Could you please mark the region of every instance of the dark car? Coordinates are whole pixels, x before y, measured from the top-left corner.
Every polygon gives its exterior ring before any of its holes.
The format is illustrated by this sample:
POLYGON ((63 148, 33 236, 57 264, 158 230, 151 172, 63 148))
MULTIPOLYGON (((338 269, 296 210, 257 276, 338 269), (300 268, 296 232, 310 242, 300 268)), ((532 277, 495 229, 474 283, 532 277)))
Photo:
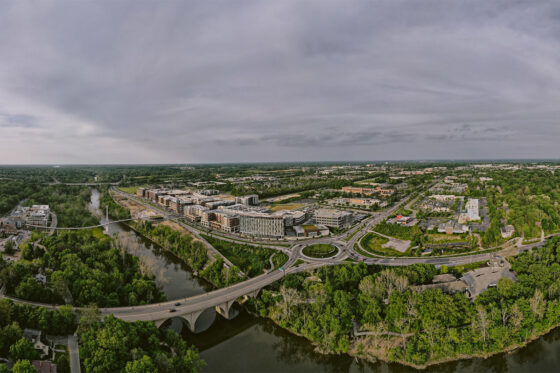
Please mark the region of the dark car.
POLYGON ((178 302, 173 305, 175 306, 180 306, 181 304, 182 303, 178 302))
POLYGON ((176 312, 176 309, 170 309, 169 312, 171 313, 176 312))

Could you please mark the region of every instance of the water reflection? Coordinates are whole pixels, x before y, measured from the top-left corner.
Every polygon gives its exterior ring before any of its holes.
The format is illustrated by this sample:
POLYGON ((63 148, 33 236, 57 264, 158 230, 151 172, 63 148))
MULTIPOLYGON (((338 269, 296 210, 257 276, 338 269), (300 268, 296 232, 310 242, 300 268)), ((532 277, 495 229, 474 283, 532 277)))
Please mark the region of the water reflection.
MULTIPOLYGON (((315 352, 314 346, 305 339, 291 334, 277 326, 269 320, 253 317, 235 304, 234 310, 240 314, 233 320, 226 320, 212 309, 205 310, 195 324, 197 334, 191 332, 182 318, 172 318, 163 325, 177 331, 191 344, 198 348, 202 358, 208 363, 205 372, 288 372, 411 373, 419 370, 397 364, 390 364, 381 362, 371 363, 344 355, 323 355, 315 352)), ((515 352, 497 355, 487 359, 472 359, 452 362, 427 368, 424 372, 433 373, 507 372, 520 373, 543 373, 560 371, 560 330, 556 329, 544 337, 515 352)), ((141 259, 143 266, 154 274, 156 281, 163 289, 168 299, 176 299, 202 293, 211 289, 210 285, 192 275, 188 268, 178 259, 130 230, 127 226, 119 224, 110 224, 110 234, 128 232, 129 236, 122 236, 130 250, 141 259)), ((99 192, 95 190, 92 193, 92 208, 98 218, 104 215, 99 210, 99 192)))

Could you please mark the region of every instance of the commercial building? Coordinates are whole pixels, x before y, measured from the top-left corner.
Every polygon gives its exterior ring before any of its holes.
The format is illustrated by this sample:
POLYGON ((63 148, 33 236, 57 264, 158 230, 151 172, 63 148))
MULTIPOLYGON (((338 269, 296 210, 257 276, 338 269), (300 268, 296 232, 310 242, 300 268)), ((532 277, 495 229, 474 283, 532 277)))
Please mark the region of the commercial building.
POLYGON ((379 187, 374 188, 354 187, 344 187, 343 186, 342 191, 347 193, 358 194, 366 195, 379 194, 386 197, 391 195, 394 194, 395 190, 393 189, 386 189, 379 187))
POLYGON ((294 230, 297 237, 312 237, 327 236, 331 233, 327 226, 321 225, 297 225, 299 226, 294 226, 294 230))
POLYGON ((480 220, 479 211, 479 200, 477 199, 468 199, 468 200, 465 206, 466 210, 467 217, 469 221, 473 221, 480 220))
POLYGON ((317 209, 314 216, 315 223, 327 226, 327 227, 340 228, 345 227, 351 225, 353 220, 352 213, 347 211, 343 211, 330 209, 317 209))

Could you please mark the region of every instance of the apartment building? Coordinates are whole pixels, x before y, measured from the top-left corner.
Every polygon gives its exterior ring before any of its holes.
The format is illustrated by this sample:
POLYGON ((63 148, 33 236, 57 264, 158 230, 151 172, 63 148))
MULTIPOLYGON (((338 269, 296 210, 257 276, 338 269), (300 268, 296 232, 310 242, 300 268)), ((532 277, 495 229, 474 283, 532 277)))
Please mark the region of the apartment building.
POLYGON ((215 210, 215 221, 219 229, 226 232, 231 232, 235 233, 240 231, 240 218, 238 214, 225 210, 215 210))
POLYGON ((183 213, 184 211, 184 216, 189 220, 197 222, 201 221, 201 217, 204 211, 208 211, 209 210, 207 207, 198 205, 187 205, 189 206, 184 206, 183 213))

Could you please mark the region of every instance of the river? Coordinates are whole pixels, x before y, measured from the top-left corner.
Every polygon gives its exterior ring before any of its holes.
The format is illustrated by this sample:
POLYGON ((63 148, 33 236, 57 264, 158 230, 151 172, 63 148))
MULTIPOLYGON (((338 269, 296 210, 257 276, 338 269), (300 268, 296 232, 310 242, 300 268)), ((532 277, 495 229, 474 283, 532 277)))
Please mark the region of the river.
MULTIPOLYGON (((243 310, 239 310, 238 316, 232 320, 225 320, 211 308, 202 314, 196 325, 196 333, 190 332, 182 323, 181 319, 176 318, 165 324, 177 331, 191 344, 197 347, 207 364, 203 372, 347 372, 406 373, 419 371, 397 364, 369 363, 346 356, 324 355, 314 352, 314 348, 306 339, 294 335, 277 326, 269 320, 254 317, 243 310)), ((560 329, 556 329, 549 334, 510 354, 499 354, 487 359, 473 359, 448 363, 430 367, 424 372, 435 373, 452 372, 456 373, 487 372, 542 373, 560 371, 560 329)), ((134 254, 140 257, 154 275, 157 284, 161 286, 168 299, 172 300, 202 293, 213 288, 206 282, 193 276, 189 268, 178 259, 137 234, 124 224, 117 223, 110 225, 109 235, 127 232, 135 238, 134 254)), ((104 221, 103 215, 99 209, 99 192, 93 189, 91 200, 91 210, 104 221)))

